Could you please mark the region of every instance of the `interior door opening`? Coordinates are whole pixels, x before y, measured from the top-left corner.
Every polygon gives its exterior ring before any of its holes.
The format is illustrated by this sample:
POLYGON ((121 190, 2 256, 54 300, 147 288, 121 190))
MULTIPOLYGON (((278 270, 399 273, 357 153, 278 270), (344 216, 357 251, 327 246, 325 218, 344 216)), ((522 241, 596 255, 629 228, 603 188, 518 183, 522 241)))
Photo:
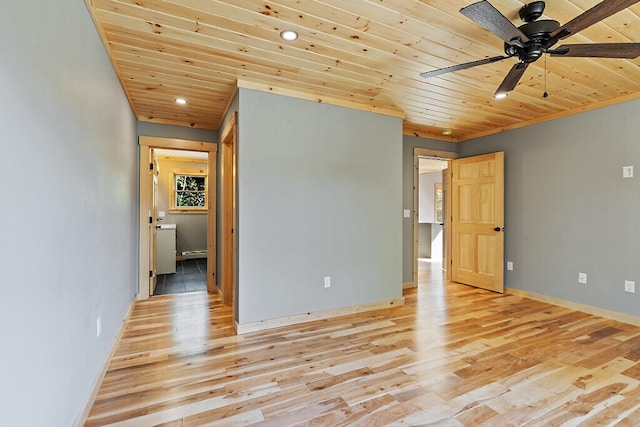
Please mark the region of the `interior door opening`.
POLYGON ((458 158, 456 153, 417 148, 414 148, 414 195, 413 228, 414 232, 413 269, 412 287, 416 287, 419 283, 423 283, 428 271, 429 280, 448 280, 448 271, 447 266, 449 258, 448 234, 449 224, 447 213, 449 208, 448 177, 449 166, 451 159, 458 158))
POLYGON ((236 214, 236 152, 237 112, 232 117, 222 134, 221 154, 220 165, 221 169, 220 173, 221 183, 220 187, 221 241, 220 290, 223 304, 232 306, 234 320, 236 307, 236 277, 237 273, 236 250, 236 237, 237 233, 236 214))
POLYGON ((417 259, 418 263, 418 284, 433 281, 442 281, 444 264, 444 199, 443 176, 448 168, 448 161, 429 157, 418 157, 418 207, 417 211, 418 243, 417 259))
POLYGON ((139 282, 137 299, 146 299, 155 294, 198 291, 217 292, 216 279, 216 175, 217 144, 208 142, 141 136, 139 140, 140 149, 139 204, 139 282))
POLYGON ((153 149, 153 156, 155 167, 154 190, 155 234, 155 286, 150 291, 150 295, 159 295, 203 291, 207 291, 207 227, 208 223, 206 202, 208 178, 210 172, 208 168, 208 152, 167 149, 153 149))

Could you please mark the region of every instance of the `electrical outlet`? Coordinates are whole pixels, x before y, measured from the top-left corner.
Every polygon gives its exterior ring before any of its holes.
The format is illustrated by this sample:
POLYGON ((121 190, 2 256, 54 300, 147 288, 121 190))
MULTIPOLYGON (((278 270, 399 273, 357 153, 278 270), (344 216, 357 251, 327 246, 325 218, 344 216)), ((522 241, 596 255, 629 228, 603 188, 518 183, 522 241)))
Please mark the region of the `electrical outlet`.
POLYGON ((587 274, 585 273, 578 273, 578 283, 581 284, 587 284, 587 274))
POLYGON ((635 283, 636 282, 632 281, 625 280, 625 292, 634 293, 635 293, 635 283))
POLYGON ((633 176, 633 166, 624 166, 623 169, 623 178, 632 178, 633 176))
POLYGON ((507 261, 506 266, 507 270, 512 271, 513 271, 513 262, 509 261, 507 261))
POLYGON ((329 276, 325 276, 324 279, 324 288, 330 288, 331 286, 331 277, 329 276))
POLYGON ((101 316, 98 316, 96 322, 96 337, 100 337, 101 333, 102 326, 101 325, 101 316))

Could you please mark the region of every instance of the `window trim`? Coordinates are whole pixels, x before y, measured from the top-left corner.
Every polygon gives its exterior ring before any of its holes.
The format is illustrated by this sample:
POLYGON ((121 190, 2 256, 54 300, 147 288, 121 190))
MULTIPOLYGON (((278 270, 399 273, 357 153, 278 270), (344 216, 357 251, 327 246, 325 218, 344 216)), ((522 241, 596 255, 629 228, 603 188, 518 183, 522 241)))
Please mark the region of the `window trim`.
POLYGON ((174 168, 171 173, 172 178, 170 187, 169 188, 170 193, 169 198, 170 202, 169 213, 178 214, 198 214, 207 213, 208 197, 208 171, 201 169, 190 169, 174 168), (191 176, 204 177, 205 181, 205 188, 201 191, 204 195, 205 199, 205 205, 201 207, 191 207, 177 206, 176 176, 191 176))
POLYGON ((434 222, 442 224, 444 221, 444 202, 443 183, 434 183, 434 222), (441 194, 441 202, 440 211, 438 208, 438 195, 439 191, 441 194), (440 212, 440 218, 439 214, 440 212))

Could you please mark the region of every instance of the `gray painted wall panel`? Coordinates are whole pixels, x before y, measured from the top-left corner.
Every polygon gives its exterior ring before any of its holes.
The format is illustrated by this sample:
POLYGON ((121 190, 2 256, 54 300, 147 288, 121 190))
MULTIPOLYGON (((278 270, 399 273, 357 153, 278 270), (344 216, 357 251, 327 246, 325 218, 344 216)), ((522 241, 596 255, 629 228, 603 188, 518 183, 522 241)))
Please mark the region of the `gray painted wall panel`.
POLYGON ((137 284, 137 154, 135 120, 84 4, 75 0, 62 0, 35 5, 25 2, 6 2, 0 15, 0 50, 5 58, 0 70, 2 149, 0 180, 6 184, 3 188, 1 268, 3 273, 3 295, 0 299, 0 325, 4 351, 0 368, 0 410, 3 426, 71 426, 86 403, 94 381, 136 292, 137 284), (96 318, 102 318, 102 336, 96 338, 96 318))
POLYGON ((624 293, 624 280, 632 280, 640 285, 640 266, 637 247, 640 240, 640 169, 640 146, 638 138, 640 134, 640 101, 634 101, 602 109, 462 143, 460 153, 464 157, 496 151, 505 151, 505 260, 514 261, 514 271, 505 271, 505 285, 511 287, 632 315, 640 315, 639 295, 624 293), (637 173, 633 179, 622 179, 622 166, 633 165, 637 173), (577 282, 578 271, 588 273, 588 284, 580 286, 577 282))
POLYGON ((418 189, 419 192, 418 197, 418 206, 419 204, 418 214, 419 222, 428 222, 430 223, 435 222, 435 184, 442 184, 442 172, 432 172, 432 173, 419 174, 418 189))
POLYGON ((147 136, 182 139, 209 142, 218 142, 218 130, 201 129, 170 125, 144 122, 137 122, 137 132, 138 136, 147 136))
POLYGON ((401 241, 402 211, 401 196, 402 174, 401 119, 242 89, 240 95, 238 162, 239 324, 315 311, 382 301, 401 296, 402 274, 401 241), (332 276, 332 288, 323 289, 323 276, 332 276))

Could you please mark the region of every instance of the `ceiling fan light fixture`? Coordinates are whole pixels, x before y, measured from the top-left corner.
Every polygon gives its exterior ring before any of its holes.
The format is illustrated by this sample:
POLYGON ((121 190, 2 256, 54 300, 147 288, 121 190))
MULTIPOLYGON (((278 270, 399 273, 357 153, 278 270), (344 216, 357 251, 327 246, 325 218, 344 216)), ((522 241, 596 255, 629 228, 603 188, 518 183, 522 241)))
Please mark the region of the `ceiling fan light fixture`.
POLYGON ((298 33, 292 30, 283 30, 280 34, 280 36, 283 40, 288 41, 295 41, 298 37, 298 33))
POLYGON ((507 92, 497 92, 499 93, 495 93, 494 96, 495 99, 503 99, 507 97, 507 92))
POLYGON ((185 105, 187 104, 187 100, 184 98, 176 98, 175 102, 180 105, 185 105))

